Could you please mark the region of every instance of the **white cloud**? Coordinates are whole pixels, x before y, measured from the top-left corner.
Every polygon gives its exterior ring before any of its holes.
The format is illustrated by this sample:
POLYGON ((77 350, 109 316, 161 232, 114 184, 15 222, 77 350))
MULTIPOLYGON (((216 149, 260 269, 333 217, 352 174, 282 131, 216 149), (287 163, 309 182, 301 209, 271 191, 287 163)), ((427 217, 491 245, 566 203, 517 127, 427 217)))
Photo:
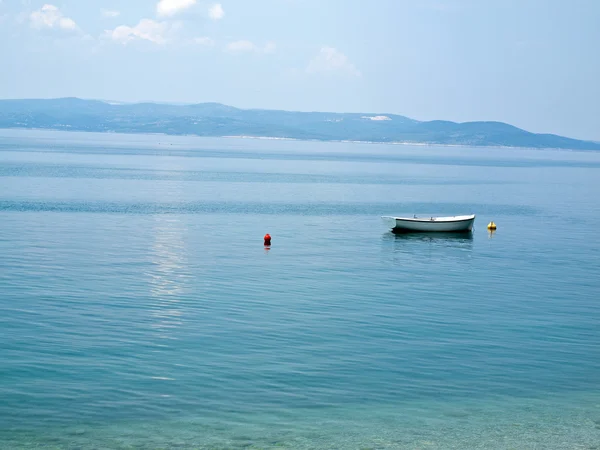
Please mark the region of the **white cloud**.
POLYGON ((209 8, 209 17, 213 20, 219 20, 223 18, 225 14, 221 4, 218 3, 213 5, 213 6, 209 8))
POLYGON ((211 38, 207 37, 198 37, 193 40, 197 45, 211 47, 215 45, 215 41, 211 38))
POLYGON ((263 49, 264 53, 274 53, 276 49, 276 44, 273 42, 267 42, 267 43, 263 49))
POLYGON ((240 40, 229 43, 226 47, 227 51, 234 53, 252 52, 261 53, 273 53, 276 48, 276 44, 273 42, 269 42, 262 48, 258 46, 254 43, 250 41, 246 40, 240 40))
POLYGON ((361 75, 360 71, 348 60, 347 56, 336 49, 331 47, 322 47, 319 53, 315 58, 311 60, 306 70, 309 73, 338 72, 344 72, 354 76, 360 77, 361 75))
POLYGON ((106 36, 115 41, 125 44, 135 40, 146 40, 159 45, 164 45, 167 41, 166 33, 168 33, 170 26, 165 22, 159 22, 149 19, 142 19, 135 27, 131 27, 123 25, 115 28, 114 30, 107 30, 105 33, 106 36))
POLYGON ((232 42, 227 45, 227 50, 233 52, 250 52, 257 51, 258 47, 252 42, 247 40, 240 40, 232 42))
POLYGON ((32 27, 38 29, 54 29, 68 31, 74 31, 78 30, 78 27, 74 20, 63 15, 59 8, 50 4, 44 4, 41 9, 32 12, 29 17, 30 21, 32 27))
POLYGON ((115 10, 106 10, 104 9, 101 11, 102 17, 107 18, 115 18, 119 16, 120 16, 120 12, 115 10))
POLYGON ((160 0, 157 6, 157 15, 165 17, 170 17, 175 15, 195 5, 198 0, 160 0))

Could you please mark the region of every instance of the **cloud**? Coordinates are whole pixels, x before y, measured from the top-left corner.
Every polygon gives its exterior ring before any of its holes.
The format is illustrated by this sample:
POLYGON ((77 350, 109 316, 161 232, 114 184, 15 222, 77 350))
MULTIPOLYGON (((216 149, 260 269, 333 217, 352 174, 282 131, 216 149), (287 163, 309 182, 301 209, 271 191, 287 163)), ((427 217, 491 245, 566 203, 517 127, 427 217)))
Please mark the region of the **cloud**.
POLYGON ((31 26, 37 29, 50 29, 68 31, 77 31, 78 27, 74 20, 63 15, 59 8, 50 4, 44 4, 41 9, 32 12, 29 17, 31 26))
POLYGON ((229 43, 226 47, 228 51, 235 52, 252 52, 257 50, 257 46, 253 42, 246 40, 240 40, 229 43))
POLYGON ((107 18, 115 18, 119 16, 120 16, 120 12, 115 10, 108 10, 102 9, 101 12, 102 17, 107 18))
POLYGON ((273 42, 267 42, 263 50, 264 53, 274 53, 276 49, 276 44, 273 42))
POLYGON ((336 49, 331 47, 322 47, 316 57, 312 59, 306 69, 306 72, 312 74, 316 73, 335 72, 343 72, 360 78, 361 74, 360 71, 348 60, 347 56, 336 49))
POLYGON ((202 46, 211 47, 215 45, 215 41, 211 38, 207 37, 198 37, 193 40, 195 44, 202 46))
POLYGON ((135 40, 146 40, 158 45, 164 45, 167 41, 166 35, 169 31, 170 27, 166 22, 159 22, 149 19, 142 19, 135 27, 131 27, 123 25, 117 27, 113 30, 109 30, 105 31, 105 35, 114 41, 126 44, 135 40))
POLYGON ((213 6, 209 8, 209 17, 213 20, 219 20, 223 18, 225 14, 225 13, 221 5, 221 4, 218 3, 213 5, 213 6))
POLYGON ((170 17, 175 15, 195 5, 198 0, 160 0, 157 6, 157 15, 165 17, 170 17))
POLYGON ((265 46, 261 48, 254 43, 250 41, 246 40, 239 40, 230 43, 226 46, 226 50, 233 53, 244 53, 248 52, 261 53, 273 53, 276 49, 276 44, 272 42, 268 42, 265 46))

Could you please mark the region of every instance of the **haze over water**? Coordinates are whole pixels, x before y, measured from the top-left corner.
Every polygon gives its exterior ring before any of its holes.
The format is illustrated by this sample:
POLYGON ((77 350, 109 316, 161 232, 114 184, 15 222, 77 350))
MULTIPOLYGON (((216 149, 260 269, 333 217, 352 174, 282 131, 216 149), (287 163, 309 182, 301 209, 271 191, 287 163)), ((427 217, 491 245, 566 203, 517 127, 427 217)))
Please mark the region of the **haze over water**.
POLYGON ((600 217, 600 153, 542 150, 384 145, 0 130, 0 448, 214 448, 541 449, 600 448, 600 241, 596 233, 600 217), (471 236, 391 235, 380 215, 478 214, 471 236), (268 232, 274 239, 270 251, 263 247, 261 237, 268 232), (492 236, 485 228, 491 219, 499 226, 492 236))

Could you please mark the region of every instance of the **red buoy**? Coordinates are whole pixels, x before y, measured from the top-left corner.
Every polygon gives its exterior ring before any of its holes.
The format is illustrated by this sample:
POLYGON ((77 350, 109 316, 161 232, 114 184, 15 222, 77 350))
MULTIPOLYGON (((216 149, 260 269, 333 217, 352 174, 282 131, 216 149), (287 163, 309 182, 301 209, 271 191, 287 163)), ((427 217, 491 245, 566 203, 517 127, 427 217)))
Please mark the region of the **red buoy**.
POLYGON ((271 236, 267 233, 264 237, 264 245, 268 246, 271 245, 271 236))

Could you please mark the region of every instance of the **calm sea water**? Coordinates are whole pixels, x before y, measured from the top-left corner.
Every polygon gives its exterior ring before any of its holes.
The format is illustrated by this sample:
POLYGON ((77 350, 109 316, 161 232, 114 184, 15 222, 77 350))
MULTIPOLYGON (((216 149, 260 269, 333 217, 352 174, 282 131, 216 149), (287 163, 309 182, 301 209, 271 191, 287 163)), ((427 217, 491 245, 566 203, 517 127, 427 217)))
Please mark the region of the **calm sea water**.
POLYGON ((0 130, 0 448, 94 448, 493 449, 600 449, 600 153, 512 149, 406 146, 0 130), (385 228, 380 215, 472 213, 479 215, 470 237, 394 236, 385 228), (273 235, 272 249, 263 248, 262 235, 273 235), (491 219, 499 226, 492 236, 485 228, 491 219))

